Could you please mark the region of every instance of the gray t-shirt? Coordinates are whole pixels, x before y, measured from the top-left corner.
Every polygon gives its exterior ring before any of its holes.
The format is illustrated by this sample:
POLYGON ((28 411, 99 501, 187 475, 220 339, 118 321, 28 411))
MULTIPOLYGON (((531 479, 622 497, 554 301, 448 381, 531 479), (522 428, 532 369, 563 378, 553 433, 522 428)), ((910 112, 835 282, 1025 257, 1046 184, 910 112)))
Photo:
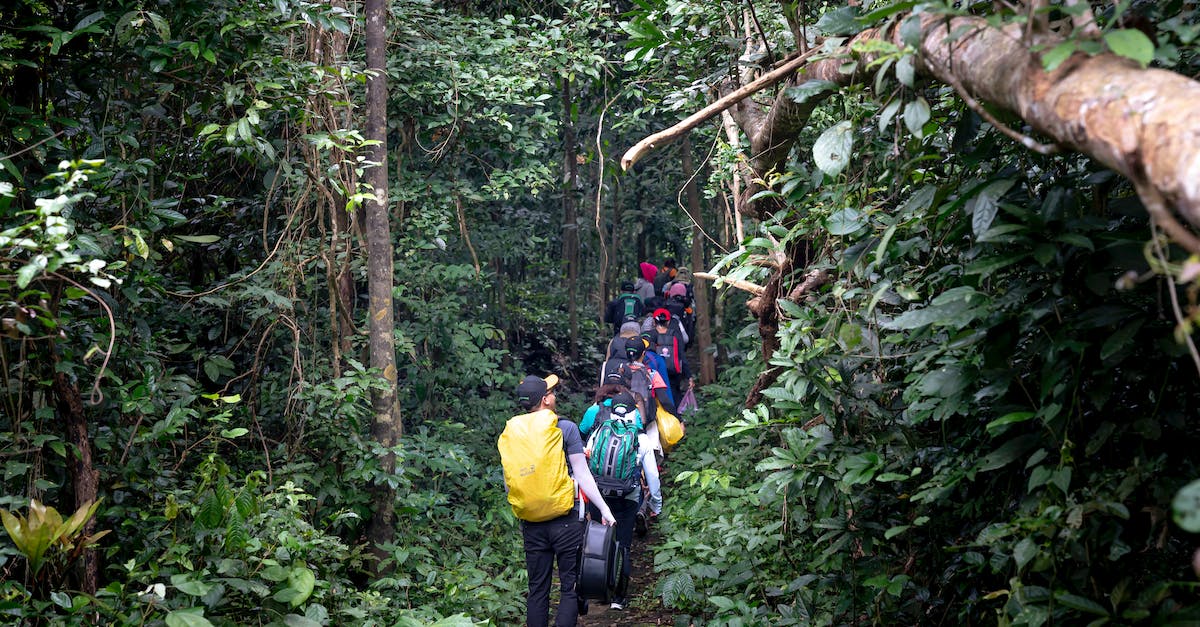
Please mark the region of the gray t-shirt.
MULTIPOLYGON (((584 454, 584 444, 578 426, 570 420, 559 418, 558 425, 563 434, 563 441, 564 451, 566 455, 579 454, 584 454)), ((570 467, 568 462, 568 469, 570 467)))

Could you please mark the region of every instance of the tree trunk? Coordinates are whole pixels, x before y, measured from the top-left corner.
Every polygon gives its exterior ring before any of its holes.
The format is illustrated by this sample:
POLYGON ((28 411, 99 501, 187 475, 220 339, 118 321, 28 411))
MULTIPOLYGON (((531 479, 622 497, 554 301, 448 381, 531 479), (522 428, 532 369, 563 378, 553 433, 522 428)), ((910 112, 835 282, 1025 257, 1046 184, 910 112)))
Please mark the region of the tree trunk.
MULTIPOLYGON (((82 399, 76 386, 63 372, 55 372, 53 382, 56 408, 64 426, 65 440, 71 447, 69 471, 74 499, 74 511, 97 500, 98 486, 98 472, 93 465, 91 449, 82 399)), ((79 577, 80 591, 90 595, 95 594, 98 587, 98 553, 94 550, 87 550, 82 554, 79 577)), ((85 525, 80 535, 85 537, 94 533, 96 524, 93 517, 85 525)))
MULTIPOLYGON (((367 157, 374 164, 365 172, 366 181, 375 197, 366 202, 370 323, 369 330, 370 366, 380 372, 386 382, 384 387, 372 390, 373 438, 386 451, 381 460, 381 480, 395 472, 396 458, 391 451, 397 444, 402 432, 396 388, 397 378, 394 337, 394 314, 392 297, 394 264, 388 212, 386 42, 386 3, 382 0, 365 0, 367 70, 367 139, 377 143, 367 148, 367 157)), ((395 491, 385 479, 374 485, 373 512, 367 535, 376 561, 376 573, 383 572, 382 562, 387 556, 383 546, 393 541, 395 528, 395 491)))
POLYGON ((568 298, 568 310, 570 341, 569 346, 569 356, 572 363, 578 358, 579 351, 578 288, 579 264, 579 243, 577 186, 578 182, 577 139, 573 116, 573 104, 570 80, 565 78, 562 80, 563 124, 563 138, 564 142, 562 200, 563 211, 562 254, 566 267, 568 298))
MULTIPOLYGON (((683 176, 687 177, 685 192, 687 200, 686 209, 692 221, 691 264, 693 272, 705 270, 703 243, 704 234, 703 219, 697 186, 695 182, 693 158, 691 148, 690 137, 686 136, 681 139, 681 148, 683 176)), ((715 381, 715 362, 712 353, 709 349, 712 343, 710 320, 710 311, 707 290, 693 279, 694 302, 696 322, 697 348, 700 384, 705 385, 715 381)))
MULTIPOLYGON (((350 269, 354 247, 354 241, 346 199, 339 189, 355 190, 358 182, 353 168, 336 168, 341 179, 336 185, 321 174, 352 156, 336 148, 325 152, 310 144, 305 150, 306 164, 313 176, 318 198, 315 204, 323 210, 318 214, 324 228, 327 224, 329 247, 324 253, 328 291, 331 334, 332 366, 335 378, 341 375, 345 355, 350 352, 354 333, 355 285, 350 269)), ((339 106, 332 103, 331 93, 344 94, 347 101, 351 98, 339 73, 329 72, 324 75, 323 90, 308 96, 306 107, 310 122, 306 122, 303 132, 331 132, 352 127, 352 109, 348 106, 339 106)), ((336 67, 344 63, 347 57, 348 35, 335 29, 320 27, 314 24, 307 31, 307 60, 319 67, 336 67)), ((345 0, 332 0, 331 5, 345 10, 345 0)), ((304 208, 294 207, 293 212, 304 208)))

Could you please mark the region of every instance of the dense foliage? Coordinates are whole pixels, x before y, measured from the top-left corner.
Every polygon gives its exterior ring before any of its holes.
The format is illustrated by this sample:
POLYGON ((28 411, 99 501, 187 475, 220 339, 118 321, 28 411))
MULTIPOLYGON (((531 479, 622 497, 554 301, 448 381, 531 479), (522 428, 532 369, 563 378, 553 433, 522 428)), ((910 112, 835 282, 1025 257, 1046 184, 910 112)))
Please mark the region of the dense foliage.
MULTIPOLYGON (((721 79, 775 60, 796 37, 848 33, 912 8, 916 3, 782 3, 804 30, 766 3, 689 2, 391 3, 388 78, 397 355, 404 429, 395 473, 381 470, 382 449, 370 438, 370 394, 381 378, 366 366, 366 254, 361 216, 363 60, 357 3, 265 2, 18 1, 0 14, 0 467, 0 506, 11 543, 0 541, 0 616, 24 624, 517 624, 524 610, 520 536, 504 499, 494 441, 514 407, 508 391, 525 372, 558 372, 566 382, 562 414, 580 416, 607 333, 597 309, 642 258, 687 257, 691 224, 680 205, 686 179, 705 181, 707 268, 732 279, 763 282, 785 255, 809 251, 785 283, 822 271, 829 284, 780 304, 779 346, 765 363, 740 293, 725 290, 714 312, 722 378, 704 389, 686 441, 668 463, 667 510, 655 556, 658 599, 687 624, 1170 623, 1198 620, 1192 557, 1200 500, 1180 489, 1197 477, 1197 372, 1183 342, 1196 307, 1195 265, 1151 226, 1130 184, 1079 155, 1036 155, 1001 135, 947 87, 915 81, 906 50, 880 48, 866 84, 849 87, 817 110, 788 166, 769 181, 780 210, 737 243, 729 187, 746 157, 719 124, 693 132, 700 171, 689 172, 666 150, 621 175, 613 166, 620 149, 700 106, 721 79), (373 485, 394 486, 399 526, 379 577, 364 537, 373 485), (758 406, 742 406, 764 369, 775 375, 758 406)), ((1123 3, 1099 16, 1108 48, 1191 77, 1197 73, 1192 47, 1200 28, 1190 2, 1123 3)), ((986 13, 999 22, 1024 17, 991 3, 948 3, 937 9, 986 13)))

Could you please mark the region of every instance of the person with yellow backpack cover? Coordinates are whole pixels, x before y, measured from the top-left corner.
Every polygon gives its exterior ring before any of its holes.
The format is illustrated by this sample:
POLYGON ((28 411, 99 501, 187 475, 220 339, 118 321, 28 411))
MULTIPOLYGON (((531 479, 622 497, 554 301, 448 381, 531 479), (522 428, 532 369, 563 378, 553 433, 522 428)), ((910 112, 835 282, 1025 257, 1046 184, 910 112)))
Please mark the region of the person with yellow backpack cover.
POLYGON ((583 602, 576 593, 577 566, 584 535, 584 526, 576 506, 576 487, 599 511, 605 525, 615 524, 615 518, 600 493, 588 466, 582 439, 576 423, 557 417, 554 388, 559 382, 555 374, 545 378, 529 375, 517 387, 519 405, 528 412, 509 419, 498 443, 508 500, 521 526, 528 574, 527 623, 528 627, 546 627, 549 623, 549 602, 554 563, 559 566, 560 600, 554 623, 557 627, 575 627, 583 602))

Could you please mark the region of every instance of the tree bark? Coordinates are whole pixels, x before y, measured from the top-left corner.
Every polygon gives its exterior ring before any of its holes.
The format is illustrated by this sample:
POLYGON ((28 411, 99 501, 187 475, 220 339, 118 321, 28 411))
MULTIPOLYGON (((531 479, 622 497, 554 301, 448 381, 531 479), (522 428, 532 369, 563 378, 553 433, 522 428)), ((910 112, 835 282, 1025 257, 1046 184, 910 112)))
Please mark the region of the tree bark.
MULTIPOLYGON (((94 467, 83 402, 77 386, 63 372, 55 372, 53 381, 56 409, 64 424, 65 440, 71 447, 69 471, 74 499, 74 511, 97 500, 98 486, 98 472, 94 467)), ((79 577, 80 590, 87 594, 95 594, 98 587, 99 562, 96 550, 87 550, 82 553, 79 577)), ((91 518, 85 525, 81 533, 82 538, 95 533, 95 519, 91 518)))
MULTIPOLYGON (((395 361, 393 290, 394 263, 388 211, 386 40, 386 3, 382 0, 365 0, 366 29, 367 87, 366 109, 367 123, 366 139, 377 142, 365 150, 372 165, 365 173, 366 181, 375 197, 366 202, 370 323, 369 330, 370 366, 380 372, 386 382, 382 388, 372 390, 373 438, 385 452, 380 460, 380 474, 385 478, 395 472, 396 460, 393 450, 403 431, 396 390, 397 372, 395 361)), ((395 491, 385 479, 374 486, 373 511, 368 533, 377 573, 384 573, 383 560, 388 556, 383 547, 395 538, 395 491)))
MULTIPOLYGON (((694 166, 690 137, 686 135, 681 139, 680 147, 683 175, 688 178, 685 186, 686 210, 692 221, 691 263, 693 274, 705 268, 703 240, 704 236, 704 219, 694 174, 694 166)), ((706 286, 701 286, 693 278, 693 286, 697 341, 698 371, 700 383, 704 386, 715 381, 716 375, 714 358, 710 349, 712 342, 709 301, 706 286)))
POLYGON ((570 335, 569 354, 571 363, 578 359, 579 337, 578 305, 579 241, 577 190, 578 174, 577 151, 577 137, 572 113, 573 105, 570 80, 565 78, 562 80, 563 126, 563 139, 564 143, 562 199, 563 212, 562 251, 567 273, 569 331, 570 335))

